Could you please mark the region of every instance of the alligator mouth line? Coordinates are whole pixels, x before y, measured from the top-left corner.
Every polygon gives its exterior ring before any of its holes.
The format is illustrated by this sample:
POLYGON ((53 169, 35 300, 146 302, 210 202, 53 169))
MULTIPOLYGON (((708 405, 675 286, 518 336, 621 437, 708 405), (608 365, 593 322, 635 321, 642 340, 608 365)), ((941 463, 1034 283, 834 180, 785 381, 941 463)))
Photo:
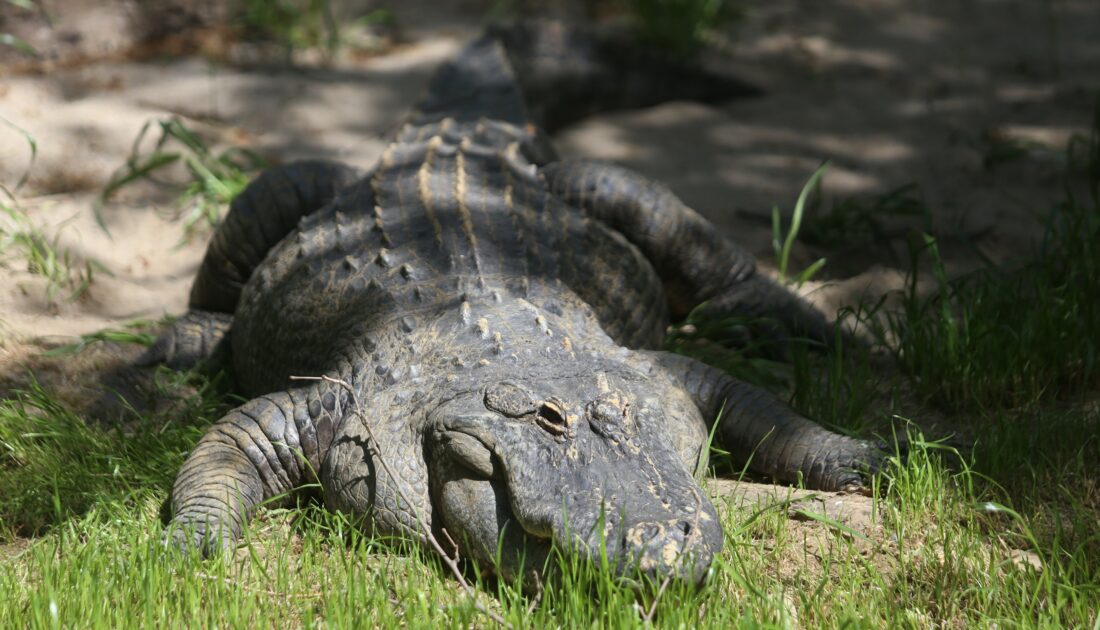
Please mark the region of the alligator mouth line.
POLYGON ((499 480, 503 478, 502 471, 491 450, 484 440, 469 432, 452 428, 441 431, 441 439, 446 456, 450 457, 453 461, 486 480, 499 480))

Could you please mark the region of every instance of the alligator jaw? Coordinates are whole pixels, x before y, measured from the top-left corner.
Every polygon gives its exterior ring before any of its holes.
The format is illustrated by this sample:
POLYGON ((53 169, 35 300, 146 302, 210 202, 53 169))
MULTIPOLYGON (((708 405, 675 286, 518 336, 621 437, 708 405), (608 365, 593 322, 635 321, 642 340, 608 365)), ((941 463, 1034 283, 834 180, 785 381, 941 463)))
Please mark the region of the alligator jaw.
POLYGON ((501 479, 500 471, 494 462, 490 448, 478 437, 459 429, 454 430, 438 430, 436 438, 436 442, 446 456, 485 479, 501 479))

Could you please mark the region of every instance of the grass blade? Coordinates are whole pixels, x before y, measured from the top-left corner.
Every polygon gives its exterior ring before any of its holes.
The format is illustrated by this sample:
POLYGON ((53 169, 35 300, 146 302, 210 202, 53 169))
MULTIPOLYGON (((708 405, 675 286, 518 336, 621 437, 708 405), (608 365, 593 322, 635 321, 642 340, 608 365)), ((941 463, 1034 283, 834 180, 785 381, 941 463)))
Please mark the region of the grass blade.
MULTIPOLYGON (((14 190, 17 191, 25 184, 36 160, 38 148, 36 139, 29 132, 2 116, 0 116, 0 122, 19 133, 25 140, 30 147, 31 155, 26 168, 23 174, 15 185, 14 190)), ((2 42, 3 34, 0 34, 0 42, 2 42)))

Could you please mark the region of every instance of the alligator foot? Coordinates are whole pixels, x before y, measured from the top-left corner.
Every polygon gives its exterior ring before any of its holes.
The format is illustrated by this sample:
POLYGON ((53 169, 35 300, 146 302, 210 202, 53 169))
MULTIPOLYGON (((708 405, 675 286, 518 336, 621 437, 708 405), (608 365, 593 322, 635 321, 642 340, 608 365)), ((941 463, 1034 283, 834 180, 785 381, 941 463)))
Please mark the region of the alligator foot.
POLYGON ((161 363, 174 370, 188 370, 223 354, 227 335, 232 319, 231 315, 198 311, 190 311, 175 321, 162 332, 151 346, 135 359, 114 369, 101 379, 102 393, 88 408, 88 416, 104 421, 112 421, 135 413, 139 415, 163 409, 165 401, 179 399, 166 391, 158 377, 156 367, 161 363))
POLYGON ((882 445, 832 432, 798 413, 768 391, 738 380, 721 370, 687 357, 663 352, 650 352, 670 377, 679 382, 690 394, 709 424, 717 423, 716 440, 750 470, 786 483, 799 484, 811 489, 834 491, 865 487, 871 476, 882 470, 890 454, 882 445))

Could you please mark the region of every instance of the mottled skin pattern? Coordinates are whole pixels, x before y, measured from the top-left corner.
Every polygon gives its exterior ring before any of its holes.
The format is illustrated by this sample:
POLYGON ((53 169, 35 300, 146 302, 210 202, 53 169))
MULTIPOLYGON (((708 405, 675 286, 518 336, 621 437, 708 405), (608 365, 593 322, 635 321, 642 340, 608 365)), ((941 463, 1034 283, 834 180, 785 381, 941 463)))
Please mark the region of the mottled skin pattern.
POLYGON ((827 432, 769 394, 703 364, 657 350, 671 314, 708 299, 714 313, 772 315, 788 329, 824 339, 831 334, 821 315, 755 271, 754 260, 661 186, 623 169, 593 162, 560 161, 527 117, 509 62, 498 40, 485 36, 440 70, 425 98, 374 168, 364 176, 340 165, 312 161, 276 168, 259 178, 237 199, 207 253, 191 296, 191 311, 153 346, 147 359, 189 365, 228 342, 237 383, 252 399, 213 425, 184 464, 172 491, 173 541, 208 552, 234 543, 257 504, 319 480, 328 507, 362 517, 363 525, 379 534, 449 534, 463 554, 507 576, 541 570, 550 544, 591 557, 604 553, 621 573, 701 579, 723 541, 717 515, 693 478, 713 422, 718 442, 756 471, 813 488, 834 489, 861 483, 860 473, 881 457, 868 443, 827 432), (345 382, 291 380, 295 376, 327 376, 345 382))

